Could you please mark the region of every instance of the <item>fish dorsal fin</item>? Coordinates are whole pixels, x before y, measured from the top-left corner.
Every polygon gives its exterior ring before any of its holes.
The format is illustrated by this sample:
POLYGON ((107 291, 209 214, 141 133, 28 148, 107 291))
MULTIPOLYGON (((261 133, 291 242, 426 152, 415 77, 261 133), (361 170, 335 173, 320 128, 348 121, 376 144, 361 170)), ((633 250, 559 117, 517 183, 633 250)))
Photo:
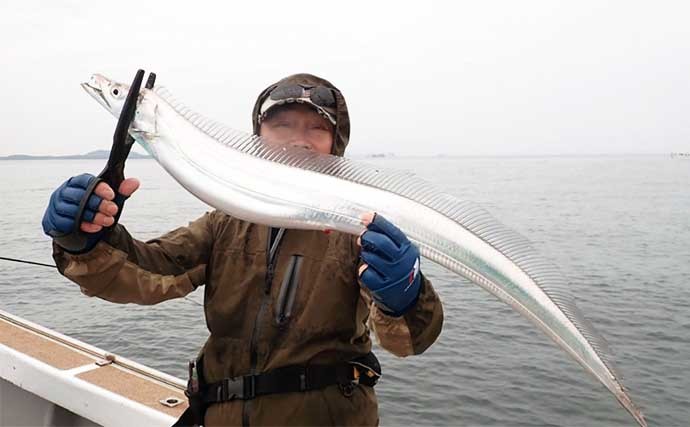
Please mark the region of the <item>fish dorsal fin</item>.
POLYGON ((593 327, 576 305, 568 283, 556 266, 538 253, 527 239, 500 223, 487 211, 475 203, 459 199, 409 172, 386 169, 336 156, 320 154, 302 149, 286 148, 271 148, 262 142, 260 137, 230 128, 216 121, 206 118, 175 100, 163 86, 154 91, 187 121, 209 136, 233 149, 264 159, 285 165, 328 175, 397 194, 439 212, 479 237, 511 260, 529 276, 564 313, 584 336, 605 364, 616 380, 620 378, 613 369, 607 342, 593 327))

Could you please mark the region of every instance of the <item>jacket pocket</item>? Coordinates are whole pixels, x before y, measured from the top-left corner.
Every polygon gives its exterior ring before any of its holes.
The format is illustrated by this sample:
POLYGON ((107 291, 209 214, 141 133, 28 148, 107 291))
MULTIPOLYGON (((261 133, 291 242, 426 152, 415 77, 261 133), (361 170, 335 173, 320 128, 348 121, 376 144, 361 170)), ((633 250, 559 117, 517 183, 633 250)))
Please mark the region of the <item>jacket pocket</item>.
POLYGON ((297 289, 299 285, 299 280, 303 257, 300 255, 293 255, 290 260, 285 272, 280 288, 277 300, 275 306, 275 320, 278 326, 282 326, 286 324, 291 317, 297 289))

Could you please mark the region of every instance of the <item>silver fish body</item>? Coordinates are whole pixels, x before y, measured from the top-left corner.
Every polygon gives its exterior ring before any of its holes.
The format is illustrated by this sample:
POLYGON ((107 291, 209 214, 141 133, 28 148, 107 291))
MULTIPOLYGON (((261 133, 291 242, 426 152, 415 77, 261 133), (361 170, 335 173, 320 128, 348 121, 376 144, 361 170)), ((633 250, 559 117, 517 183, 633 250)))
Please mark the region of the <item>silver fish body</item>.
MULTIPOLYGON (((398 226, 419 248, 423 256, 477 284, 528 318, 606 387, 642 426, 646 425, 643 415, 631 400, 607 358, 605 341, 598 335, 576 307, 565 280, 555 267, 540 256, 525 239, 503 226, 481 208, 443 192, 408 173, 385 170, 346 159, 318 154, 297 148, 272 148, 263 143, 260 138, 227 128, 192 111, 177 101, 163 88, 141 91, 135 119, 129 133, 185 188, 206 203, 232 216, 253 222, 288 228, 311 229, 331 229, 358 235, 364 228, 361 219, 363 213, 376 211, 398 226)), ((121 91, 125 86, 96 75, 83 87, 117 117, 119 100, 107 95, 115 84, 121 91)))

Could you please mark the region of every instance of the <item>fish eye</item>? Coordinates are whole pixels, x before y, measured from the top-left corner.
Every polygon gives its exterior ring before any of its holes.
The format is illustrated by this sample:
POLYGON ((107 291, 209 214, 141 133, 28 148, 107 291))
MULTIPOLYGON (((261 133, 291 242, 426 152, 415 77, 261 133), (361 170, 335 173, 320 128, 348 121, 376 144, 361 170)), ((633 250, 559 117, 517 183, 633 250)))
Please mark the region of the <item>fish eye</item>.
POLYGON ((111 87, 111 95, 115 97, 119 97, 122 93, 121 89, 117 87, 113 87, 112 89, 111 87))

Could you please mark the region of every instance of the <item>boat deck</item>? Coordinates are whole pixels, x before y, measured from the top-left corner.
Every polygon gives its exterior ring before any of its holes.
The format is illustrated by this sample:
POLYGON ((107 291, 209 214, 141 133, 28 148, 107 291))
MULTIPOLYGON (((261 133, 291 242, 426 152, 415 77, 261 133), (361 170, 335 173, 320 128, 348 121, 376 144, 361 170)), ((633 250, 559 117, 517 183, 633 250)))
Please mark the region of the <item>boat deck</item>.
MULTIPOLYGON (((27 425, 38 416, 43 424, 50 415, 67 411, 77 417, 102 425, 171 425, 187 407, 183 381, 171 376, 115 355, 7 313, 0 310, 0 425, 27 425), (26 392, 36 395, 44 409, 32 408, 28 411, 16 402, 26 401, 26 392)), ((77 425, 86 425, 81 421, 77 425)))

